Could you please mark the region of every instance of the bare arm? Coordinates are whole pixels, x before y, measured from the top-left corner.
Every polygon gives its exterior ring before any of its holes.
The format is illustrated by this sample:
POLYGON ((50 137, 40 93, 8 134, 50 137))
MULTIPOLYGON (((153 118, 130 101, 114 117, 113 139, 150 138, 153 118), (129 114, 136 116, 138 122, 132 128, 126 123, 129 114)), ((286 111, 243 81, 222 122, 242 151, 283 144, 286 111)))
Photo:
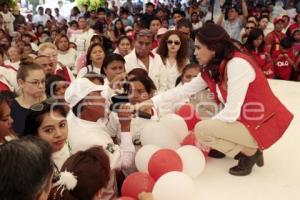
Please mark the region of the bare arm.
POLYGON ((244 23, 245 22, 248 16, 248 11, 247 4, 245 0, 242 0, 242 13, 243 15, 242 14, 241 19, 244 23))

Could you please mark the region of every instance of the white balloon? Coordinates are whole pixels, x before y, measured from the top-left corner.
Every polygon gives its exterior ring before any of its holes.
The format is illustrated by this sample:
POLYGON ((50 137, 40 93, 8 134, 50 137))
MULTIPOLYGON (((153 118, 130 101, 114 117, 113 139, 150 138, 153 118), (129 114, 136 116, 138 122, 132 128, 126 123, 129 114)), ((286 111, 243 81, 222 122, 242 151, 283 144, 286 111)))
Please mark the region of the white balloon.
POLYGON ((140 139, 142 143, 143 147, 145 145, 151 144, 159 147, 173 149, 177 149, 181 146, 180 145, 176 137, 172 132, 172 131, 165 126, 159 121, 153 121, 145 126, 143 130, 141 131, 141 135, 140 139))
POLYGON ((190 177, 194 178, 200 175, 204 169, 205 168, 205 164, 206 162, 205 157, 200 149, 194 146, 188 145, 184 146, 183 146, 176 150, 182 161, 183 165, 183 172, 190 176, 190 177))
POLYGON ((138 151, 135 158, 135 164, 138 171, 148 173, 149 175, 148 168, 148 164, 151 157, 154 153, 161 149, 161 148, 158 147, 154 145, 146 145, 142 147, 138 150, 138 151))
POLYGON ((154 186, 152 193, 155 200, 190 200, 195 199, 196 193, 196 188, 195 184, 191 178, 187 175, 182 172, 181 172, 173 171, 175 172, 170 172, 165 174, 158 179, 154 186))
POLYGON ((178 140, 180 144, 189 133, 188 128, 188 127, 184 119, 180 116, 176 114, 168 114, 164 116, 159 120, 167 127, 167 128, 171 130, 174 135, 175 133, 177 138, 178 140))

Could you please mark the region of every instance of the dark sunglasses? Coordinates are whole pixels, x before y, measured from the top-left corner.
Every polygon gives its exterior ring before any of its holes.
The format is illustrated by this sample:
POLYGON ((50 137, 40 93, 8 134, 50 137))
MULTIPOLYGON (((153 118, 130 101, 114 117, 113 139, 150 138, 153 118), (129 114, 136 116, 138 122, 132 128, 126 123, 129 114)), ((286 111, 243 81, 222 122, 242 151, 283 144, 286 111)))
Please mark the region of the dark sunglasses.
POLYGON ((171 44, 169 45, 173 44, 177 45, 177 46, 181 44, 181 42, 179 41, 175 41, 169 40, 168 39, 167 44, 171 44))
POLYGON ((57 99, 53 98, 49 98, 39 103, 35 104, 30 107, 30 110, 40 112, 38 111, 43 111, 46 105, 51 105, 55 103, 57 103, 57 99))

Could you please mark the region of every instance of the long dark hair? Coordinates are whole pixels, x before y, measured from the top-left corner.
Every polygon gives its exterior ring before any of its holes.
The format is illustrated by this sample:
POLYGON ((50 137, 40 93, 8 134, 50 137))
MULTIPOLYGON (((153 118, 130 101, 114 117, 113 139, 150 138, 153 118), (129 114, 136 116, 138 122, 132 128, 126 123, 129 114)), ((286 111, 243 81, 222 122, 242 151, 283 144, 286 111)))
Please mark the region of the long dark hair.
MULTIPOLYGON (((263 30, 262 30, 259 28, 255 28, 251 30, 248 36, 246 43, 245 42, 244 46, 249 52, 250 54, 253 51, 255 51, 254 40, 258 39, 261 36, 263 36, 264 39, 264 36, 263 30)), ((265 44, 264 40, 263 40, 259 47, 258 48, 258 52, 260 52, 260 53, 264 51, 265 44)))
POLYGON ((92 50, 97 46, 99 46, 103 51, 105 54, 105 50, 104 48, 101 44, 97 43, 93 43, 95 44, 91 44, 88 49, 87 51, 86 60, 86 64, 87 66, 90 65, 93 67, 92 64, 92 60, 90 58, 92 50))
POLYGON ((176 35, 179 37, 181 44, 176 56, 176 60, 178 69, 178 71, 181 71, 184 67, 188 58, 188 39, 180 32, 176 30, 172 30, 167 32, 163 35, 157 50, 157 55, 158 53, 161 57, 164 63, 165 64, 166 64, 166 60, 168 56, 168 46, 167 42, 168 38, 172 35, 176 35))
POLYGON ((67 113, 63 105, 56 103, 52 103, 50 104, 46 102, 47 100, 44 101, 40 103, 43 105, 43 109, 40 111, 38 111, 30 110, 30 112, 26 119, 25 123, 25 127, 24 131, 23 136, 28 135, 32 135, 37 136, 38 134, 38 130, 42 123, 45 115, 54 111, 56 111, 60 113, 64 118, 67 116, 67 113))
POLYGON ((223 60, 229 60, 233 58, 233 55, 234 51, 238 51, 238 50, 234 45, 230 37, 226 31, 220 26, 215 24, 209 23, 200 28, 196 34, 196 39, 203 44, 210 50, 215 51, 215 55, 205 68, 204 70, 208 70, 215 81, 218 82, 220 81, 220 73, 219 68, 223 60))
POLYGON ((117 39, 122 35, 126 35, 126 34, 125 30, 124 25, 121 19, 117 19, 114 24, 113 33, 114 31, 115 36, 117 39), (121 29, 117 29, 117 25, 116 27, 117 22, 121 22, 122 26, 121 29))

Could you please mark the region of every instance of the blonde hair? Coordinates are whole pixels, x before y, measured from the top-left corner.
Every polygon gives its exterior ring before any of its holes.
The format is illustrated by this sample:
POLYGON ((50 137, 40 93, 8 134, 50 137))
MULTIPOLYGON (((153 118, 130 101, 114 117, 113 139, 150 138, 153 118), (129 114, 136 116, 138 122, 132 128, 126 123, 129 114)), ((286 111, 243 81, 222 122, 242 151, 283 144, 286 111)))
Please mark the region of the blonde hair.
POLYGON ((52 49, 56 50, 57 52, 57 48, 53 43, 47 42, 45 43, 41 43, 43 44, 39 45, 38 55, 40 55, 40 52, 44 51, 49 48, 52 49))

